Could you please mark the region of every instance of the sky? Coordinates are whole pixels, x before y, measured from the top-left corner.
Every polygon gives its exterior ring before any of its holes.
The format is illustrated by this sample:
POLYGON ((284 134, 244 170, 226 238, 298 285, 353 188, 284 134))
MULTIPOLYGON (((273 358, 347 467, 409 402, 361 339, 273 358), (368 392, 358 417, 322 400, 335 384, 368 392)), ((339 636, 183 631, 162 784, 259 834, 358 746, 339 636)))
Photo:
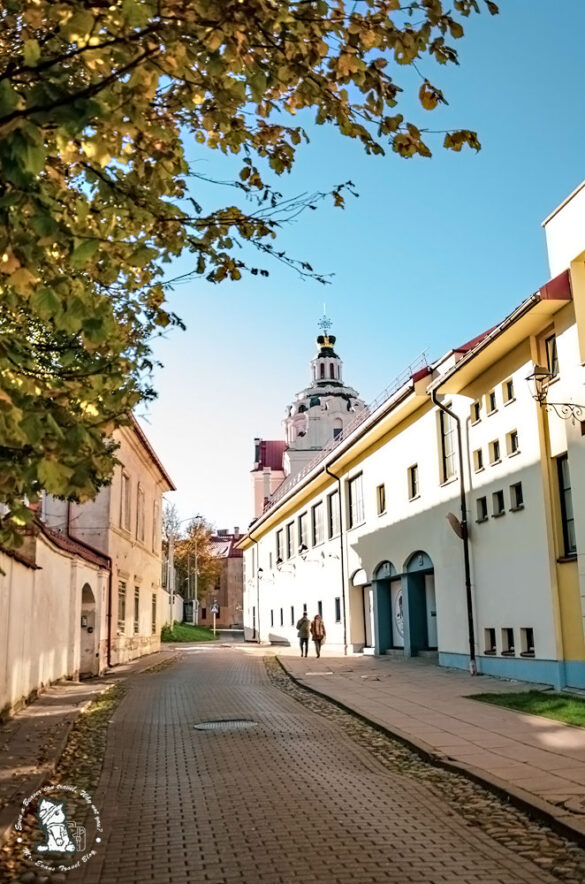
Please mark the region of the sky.
MULTIPOLYGON (((306 386, 324 301, 344 366, 344 380, 370 402, 425 351, 430 362, 497 323, 549 278, 542 221, 585 177, 585 116, 583 112, 585 0, 564 0, 561 10, 549 0, 500 0, 500 16, 479 15, 467 20, 465 37, 457 42, 460 66, 443 67, 426 60, 420 70, 445 93, 450 105, 431 113, 415 110, 413 120, 434 129, 469 128, 478 131, 482 151, 455 153, 441 150, 441 135, 431 142, 433 158, 368 157, 357 143, 304 119, 312 141, 299 152, 294 171, 274 182, 287 196, 322 191, 351 178, 360 194, 341 211, 328 204, 300 216, 280 234, 278 245, 332 278, 325 287, 279 264, 263 261, 270 274, 214 285, 195 277, 169 294, 169 305, 187 324, 187 331, 174 330, 156 345, 155 354, 165 366, 154 375, 158 400, 138 410, 139 419, 178 489, 167 498, 176 504, 182 519, 200 513, 218 528, 247 527, 252 517, 253 438, 282 439, 281 419, 294 394, 306 386)), ((194 157, 205 174, 227 178, 233 165, 221 155, 206 149, 194 157)), ((415 83, 411 70, 393 72, 399 82, 415 83)), ((190 266, 183 258, 172 271, 183 272, 190 266)))

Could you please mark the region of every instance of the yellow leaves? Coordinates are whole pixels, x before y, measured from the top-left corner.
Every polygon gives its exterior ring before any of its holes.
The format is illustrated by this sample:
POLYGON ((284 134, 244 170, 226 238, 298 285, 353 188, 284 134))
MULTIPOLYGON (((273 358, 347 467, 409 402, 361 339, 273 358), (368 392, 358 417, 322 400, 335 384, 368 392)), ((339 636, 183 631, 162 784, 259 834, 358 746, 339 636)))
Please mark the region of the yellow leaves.
POLYGON ((0 272, 9 275, 13 273, 22 266, 10 248, 0 257, 0 272))
POLYGON ((435 109, 438 103, 447 103, 441 91, 435 87, 426 79, 419 90, 419 98, 423 108, 429 111, 435 109))
POLYGON ((205 45, 209 52, 215 52, 220 48, 224 40, 224 36, 223 32, 219 27, 214 27, 207 35, 204 40, 205 45))
POLYGON ((82 149, 86 156, 90 159, 95 160, 103 169, 110 162, 111 156, 103 142, 96 140, 83 142, 82 149))
POLYGON ((36 277, 25 267, 20 267, 9 276, 8 281, 18 294, 28 296, 33 290, 37 281, 36 277))
POLYGON ((24 40, 23 50, 24 60, 26 65, 32 67, 36 65, 40 57, 40 49, 38 41, 35 39, 24 40))
POLYGON ((445 136, 444 143, 444 148, 459 152, 465 144, 477 151, 481 150, 481 145, 477 137, 477 133, 469 130, 462 130, 450 133, 445 136))

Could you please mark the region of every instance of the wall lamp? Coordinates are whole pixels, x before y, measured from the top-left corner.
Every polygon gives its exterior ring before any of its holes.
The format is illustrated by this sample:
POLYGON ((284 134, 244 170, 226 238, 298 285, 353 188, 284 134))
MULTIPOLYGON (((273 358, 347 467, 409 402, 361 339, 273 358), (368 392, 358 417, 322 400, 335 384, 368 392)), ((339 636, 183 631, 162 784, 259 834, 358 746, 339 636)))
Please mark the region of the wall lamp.
POLYGON ((533 372, 526 378, 533 399, 537 402, 539 406, 544 408, 548 411, 552 411, 560 418, 565 420, 570 419, 574 424, 576 420, 583 420, 585 417, 585 405, 564 402, 560 403, 556 402, 550 402, 547 400, 549 384, 555 376, 548 368, 535 364, 533 372))
POLYGON ((307 557, 308 551, 309 551, 307 546, 303 543, 299 548, 299 553, 304 562, 305 561, 307 557))

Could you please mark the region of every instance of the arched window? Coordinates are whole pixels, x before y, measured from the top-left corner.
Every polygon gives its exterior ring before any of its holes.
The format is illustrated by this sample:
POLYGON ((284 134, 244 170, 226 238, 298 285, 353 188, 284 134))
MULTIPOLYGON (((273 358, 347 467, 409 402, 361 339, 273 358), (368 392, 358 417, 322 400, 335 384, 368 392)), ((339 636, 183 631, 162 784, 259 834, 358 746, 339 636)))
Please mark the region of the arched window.
POLYGON ((324 378, 325 376, 325 365, 326 364, 322 363, 320 365, 320 378, 324 378))
POLYGON ((330 378, 333 379, 335 378, 335 367, 333 363, 331 364, 330 365, 330 378))

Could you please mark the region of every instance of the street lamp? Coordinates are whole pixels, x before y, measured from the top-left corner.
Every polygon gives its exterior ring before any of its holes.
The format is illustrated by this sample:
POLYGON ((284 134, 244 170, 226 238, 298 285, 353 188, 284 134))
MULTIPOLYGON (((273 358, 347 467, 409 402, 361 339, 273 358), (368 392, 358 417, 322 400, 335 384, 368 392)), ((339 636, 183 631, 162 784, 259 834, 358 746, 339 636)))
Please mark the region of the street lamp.
POLYGON ((577 420, 582 420, 585 416, 585 405, 580 405, 575 403, 563 402, 550 402, 547 400, 549 384, 555 375, 548 368, 535 364, 533 372, 525 379, 529 385, 532 398, 536 401, 538 405, 548 411, 552 411, 560 418, 565 420, 570 419, 573 423, 577 420))

